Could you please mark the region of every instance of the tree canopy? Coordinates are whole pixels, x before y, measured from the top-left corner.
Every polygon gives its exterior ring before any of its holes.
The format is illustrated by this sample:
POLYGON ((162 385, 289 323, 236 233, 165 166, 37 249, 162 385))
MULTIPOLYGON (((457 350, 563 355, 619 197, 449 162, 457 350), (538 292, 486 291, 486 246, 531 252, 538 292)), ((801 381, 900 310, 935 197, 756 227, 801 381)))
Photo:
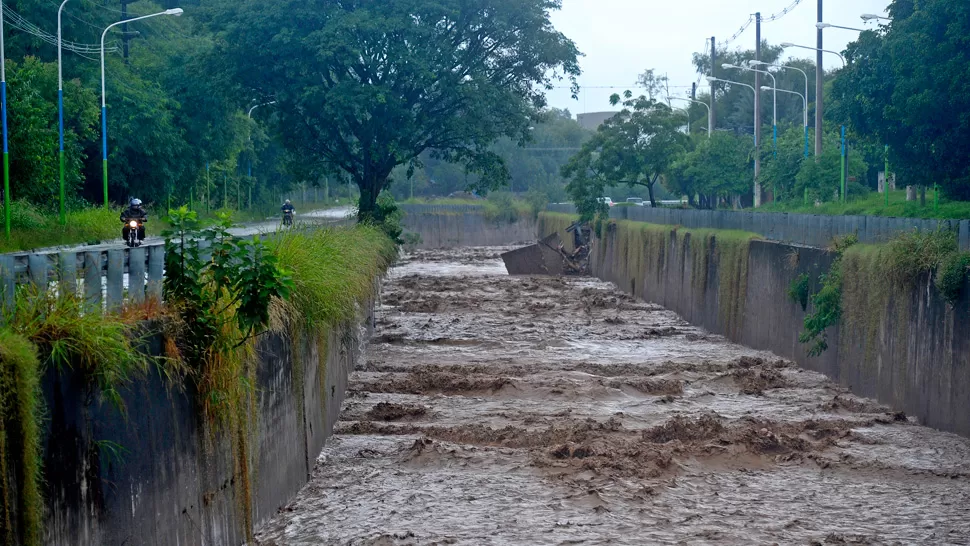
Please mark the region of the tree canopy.
POLYGON ((626 91, 622 99, 616 94, 610 99, 613 104, 623 104, 623 109, 600 126, 596 133, 562 169, 563 176, 568 179, 567 190, 584 218, 590 218, 598 211, 602 211, 603 205, 597 201, 605 195, 605 188, 621 185, 645 187, 648 191, 651 204, 656 207, 655 185, 676 158, 685 152, 689 136, 680 130, 687 125, 685 116, 664 104, 643 96, 634 98, 632 92, 626 91))
POLYGON ((539 109, 545 106, 544 88, 563 78, 573 80, 579 73, 576 46, 550 25, 549 12, 559 8, 560 0, 382 0, 265 2, 261 0, 217 0, 212 3, 210 24, 220 35, 220 53, 244 93, 275 98, 282 144, 300 157, 308 168, 345 171, 361 189, 360 216, 364 220, 374 215, 377 195, 386 188, 393 169, 400 165, 419 166, 422 153, 462 165, 487 184, 502 183, 510 176, 503 161, 489 146, 502 136, 524 141, 539 109))

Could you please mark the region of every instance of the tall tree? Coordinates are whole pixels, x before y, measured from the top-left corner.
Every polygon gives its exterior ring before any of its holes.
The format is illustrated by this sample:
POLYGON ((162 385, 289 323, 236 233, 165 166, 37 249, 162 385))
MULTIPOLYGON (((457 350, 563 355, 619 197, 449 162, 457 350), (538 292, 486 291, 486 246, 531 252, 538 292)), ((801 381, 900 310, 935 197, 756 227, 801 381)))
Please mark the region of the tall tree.
POLYGON ((422 151, 461 165, 478 174, 485 183, 498 184, 509 176, 503 162, 489 147, 500 136, 523 140, 537 111, 545 105, 544 91, 556 80, 569 78, 575 91, 579 71, 576 46, 552 27, 548 13, 560 8, 560 0, 294 0, 279 2, 258 0, 216 0, 211 5, 211 23, 223 39, 223 53, 239 83, 250 95, 275 97, 283 143, 310 162, 328 163, 349 174, 360 188, 359 219, 374 219, 377 194, 387 187, 392 170, 399 165, 415 165, 422 151))
POLYGON ((685 117, 664 104, 642 96, 634 98, 630 91, 625 91, 622 102, 619 95, 613 95, 610 102, 615 106, 622 103, 624 109, 600 126, 597 132, 562 169, 563 176, 569 180, 567 188, 581 214, 587 219, 603 209, 597 200, 603 196, 605 188, 620 185, 647 187, 652 206, 656 206, 655 184, 677 158, 685 152, 689 137, 680 130, 686 125, 685 117))
POLYGON ((846 98, 838 103, 838 112, 846 117, 857 133, 878 135, 879 139, 890 146, 893 169, 905 184, 924 185, 939 183, 951 197, 970 199, 970 164, 965 160, 970 154, 970 118, 966 114, 970 109, 970 59, 965 40, 970 33, 970 4, 959 0, 895 0, 889 7, 892 23, 880 30, 864 32, 847 50, 849 65, 835 82, 834 96, 846 98))

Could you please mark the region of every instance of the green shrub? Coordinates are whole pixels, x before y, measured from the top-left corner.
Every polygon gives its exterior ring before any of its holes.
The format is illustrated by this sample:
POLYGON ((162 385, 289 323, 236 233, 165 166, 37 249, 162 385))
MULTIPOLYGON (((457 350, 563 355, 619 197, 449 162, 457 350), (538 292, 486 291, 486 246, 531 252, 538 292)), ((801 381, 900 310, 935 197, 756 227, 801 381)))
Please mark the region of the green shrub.
POLYGON ((957 254, 953 254, 942 263, 938 270, 936 280, 936 285, 942 296, 945 300, 952 304, 956 303, 959 299, 962 293, 970 266, 970 253, 961 253, 957 254))
POLYGON ((793 280, 788 289, 788 297, 794 302, 800 304, 803 311, 807 310, 810 294, 810 277, 807 273, 803 273, 793 280))

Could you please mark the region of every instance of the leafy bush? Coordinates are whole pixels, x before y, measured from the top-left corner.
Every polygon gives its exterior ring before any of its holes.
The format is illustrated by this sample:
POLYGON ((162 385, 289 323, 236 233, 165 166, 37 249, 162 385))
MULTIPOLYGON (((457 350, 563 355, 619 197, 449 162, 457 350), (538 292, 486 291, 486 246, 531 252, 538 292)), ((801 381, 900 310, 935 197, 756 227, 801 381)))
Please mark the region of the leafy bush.
POLYGON ((828 328, 836 325, 842 315, 842 259, 846 250, 858 243, 858 237, 853 234, 834 239, 830 249, 836 256, 828 273, 822 275, 818 278, 821 286, 819 291, 810 298, 813 308, 812 312, 805 317, 804 324, 805 331, 799 335, 799 342, 805 344, 812 344, 808 352, 809 356, 819 356, 828 348, 827 335, 828 328))
POLYGON ((801 305, 803 311, 807 310, 807 306, 809 301, 810 291, 810 277, 807 273, 803 273, 793 280, 788 290, 788 296, 792 301, 801 305))
POLYGON ((936 285, 943 298, 951 304, 955 304, 959 299, 962 293, 970 266, 970 254, 966 253, 960 253, 952 255, 941 264, 938 270, 936 280, 936 285))
POLYGON ((488 195, 485 205, 485 213, 486 217, 494 221, 499 222, 513 223, 518 220, 519 215, 516 209, 513 195, 508 192, 493 192, 488 195))

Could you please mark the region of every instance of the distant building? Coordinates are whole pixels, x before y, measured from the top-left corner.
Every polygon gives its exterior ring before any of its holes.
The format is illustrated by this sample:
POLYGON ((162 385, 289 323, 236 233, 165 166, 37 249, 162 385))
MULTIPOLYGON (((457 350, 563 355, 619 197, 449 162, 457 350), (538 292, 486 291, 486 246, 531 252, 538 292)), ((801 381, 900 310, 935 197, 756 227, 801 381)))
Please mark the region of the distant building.
POLYGON ((577 114, 577 121, 583 128, 594 131, 606 121, 616 115, 619 112, 613 111, 609 112, 597 112, 581 114, 577 114))

